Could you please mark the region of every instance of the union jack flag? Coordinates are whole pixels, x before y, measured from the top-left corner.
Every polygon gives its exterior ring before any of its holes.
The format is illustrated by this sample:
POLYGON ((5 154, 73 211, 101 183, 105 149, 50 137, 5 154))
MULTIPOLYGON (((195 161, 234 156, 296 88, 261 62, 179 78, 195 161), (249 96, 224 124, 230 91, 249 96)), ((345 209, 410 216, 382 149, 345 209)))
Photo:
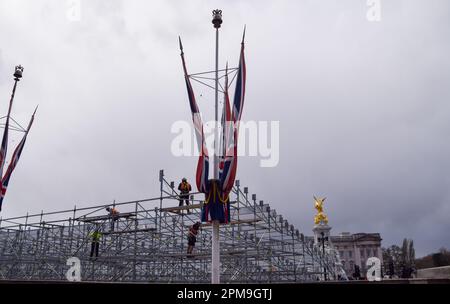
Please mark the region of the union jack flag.
POLYGON ((232 117, 235 124, 236 124, 240 121, 244 104, 245 91, 246 85, 246 68, 244 52, 244 45, 245 29, 243 39, 241 45, 240 59, 236 84, 235 91, 233 106, 233 110, 232 117))
POLYGON ((183 49, 180 37, 179 39, 180 49, 185 79, 188 95, 192 116, 194 126, 196 135, 197 143, 200 154, 198 161, 196 175, 196 184, 199 192, 206 193, 208 192, 209 157, 208 152, 206 145, 201 116, 195 97, 193 89, 190 81, 185 62, 183 49))
POLYGON ((13 154, 10 162, 6 172, 1 181, 0 208, 1 212, 2 204, 9 182, 10 178, 18 162, 22 152, 30 129, 34 120, 34 116, 36 112, 37 108, 33 114, 30 121, 25 133, 22 139, 16 148, 13 154))
POLYGON ((224 98, 224 105, 222 115, 222 128, 221 145, 221 149, 219 169, 219 173, 221 176, 224 168, 225 159, 227 155, 227 151, 231 145, 231 140, 233 140, 233 136, 231 136, 233 133, 233 124, 231 124, 231 111, 229 99, 228 88, 228 65, 227 63, 225 75, 224 98))
POLYGON ((220 173, 220 182, 223 193, 228 194, 231 190, 233 186, 237 169, 237 148, 239 128, 239 124, 241 117, 244 103, 246 80, 246 69, 244 51, 244 45, 245 29, 241 45, 240 59, 238 68, 232 114, 229 114, 228 82, 228 76, 226 72, 225 81, 225 118, 226 122, 223 131, 223 137, 226 144, 224 145, 223 168, 220 173))

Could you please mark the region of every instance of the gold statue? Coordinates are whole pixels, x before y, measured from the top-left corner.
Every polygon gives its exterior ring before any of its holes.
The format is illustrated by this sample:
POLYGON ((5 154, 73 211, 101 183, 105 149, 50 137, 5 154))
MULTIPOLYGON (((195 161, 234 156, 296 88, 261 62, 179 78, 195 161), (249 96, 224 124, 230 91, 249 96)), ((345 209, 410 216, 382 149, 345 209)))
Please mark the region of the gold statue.
POLYGON ((328 224, 328 220, 327 216, 323 213, 323 202, 325 201, 326 197, 321 199, 319 197, 319 199, 314 196, 313 195, 315 202, 315 208, 318 212, 315 216, 314 220, 316 225, 321 223, 322 221, 324 224, 328 224))

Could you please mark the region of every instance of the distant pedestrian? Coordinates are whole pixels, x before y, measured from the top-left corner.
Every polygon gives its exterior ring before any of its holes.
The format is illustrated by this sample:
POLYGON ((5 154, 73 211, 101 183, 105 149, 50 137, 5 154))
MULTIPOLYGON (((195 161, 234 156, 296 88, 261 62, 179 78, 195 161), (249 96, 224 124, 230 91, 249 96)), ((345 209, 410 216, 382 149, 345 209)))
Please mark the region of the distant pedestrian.
POLYGON ((354 265, 354 271, 353 276, 355 279, 356 280, 360 280, 361 278, 360 267, 358 265, 354 265))

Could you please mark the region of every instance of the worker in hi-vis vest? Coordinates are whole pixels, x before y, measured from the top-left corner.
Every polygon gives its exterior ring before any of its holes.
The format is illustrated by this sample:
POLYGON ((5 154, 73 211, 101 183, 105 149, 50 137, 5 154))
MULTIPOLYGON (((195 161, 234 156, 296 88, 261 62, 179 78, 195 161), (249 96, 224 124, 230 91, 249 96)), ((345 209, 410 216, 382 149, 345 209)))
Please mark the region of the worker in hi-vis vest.
MULTIPOLYGON (((183 206, 184 201, 186 202, 186 206, 190 205, 189 204, 189 194, 192 189, 190 184, 188 183, 186 178, 183 178, 181 183, 179 184, 178 189, 180 191, 179 200, 179 206, 183 206)), ((188 208, 188 213, 190 213, 189 209, 188 208)))

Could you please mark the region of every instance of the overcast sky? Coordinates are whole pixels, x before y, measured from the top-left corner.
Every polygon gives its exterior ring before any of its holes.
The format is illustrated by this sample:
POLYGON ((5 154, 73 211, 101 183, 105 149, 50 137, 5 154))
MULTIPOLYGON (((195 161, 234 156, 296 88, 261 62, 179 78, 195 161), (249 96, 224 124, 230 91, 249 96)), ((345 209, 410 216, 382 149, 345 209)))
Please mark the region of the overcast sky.
MULTIPOLYGON (((182 37, 189 71, 196 72, 214 69, 214 32, 211 22, 211 9, 222 8, 224 21, 221 31, 220 65, 237 66, 242 30, 246 23, 247 90, 243 121, 280 121, 280 161, 275 168, 261 168, 260 157, 243 157, 239 159, 238 179, 261 199, 268 203, 304 233, 312 234, 314 211, 312 195, 326 196, 325 208, 335 235, 341 231, 382 233, 383 245, 400 244, 404 237, 413 238, 418 257, 450 245, 450 58, 450 1, 381 0, 381 21, 371 23, 367 18, 368 7, 365 0, 324 1, 159 1, 81 0, 81 19, 73 22, 68 16, 69 5, 64 1, 36 1, 2 0, 0 4, 0 114, 5 115, 13 83, 14 65, 21 64, 25 67, 23 80, 18 85, 12 116, 24 126, 38 103, 39 109, 20 161, 11 179, 1 215, 5 218, 31 212, 50 211, 110 202, 147 198, 159 195, 158 171, 163 168, 171 181, 185 176, 193 182, 197 157, 176 157, 171 154, 172 124, 180 120, 191 121, 178 47, 178 34, 182 37)), ((206 88, 196 86, 200 108, 208 115, 213 103, 206 88)), ((20 134, 14 133, 8 154, 18 142, 20 134)))

